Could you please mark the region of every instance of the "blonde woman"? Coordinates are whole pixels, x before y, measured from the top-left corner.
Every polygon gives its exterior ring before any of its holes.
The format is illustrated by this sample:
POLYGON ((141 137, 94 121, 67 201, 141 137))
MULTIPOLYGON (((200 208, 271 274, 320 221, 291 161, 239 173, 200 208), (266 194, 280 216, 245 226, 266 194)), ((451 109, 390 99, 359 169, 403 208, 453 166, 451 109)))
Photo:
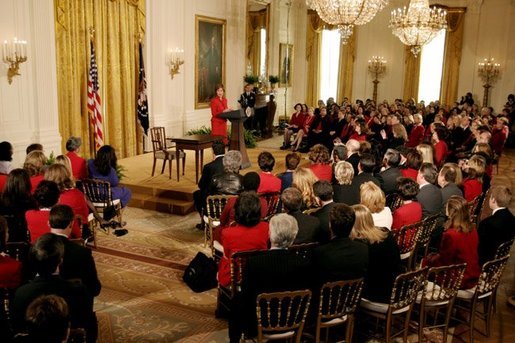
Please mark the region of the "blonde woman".
POLYGON ((356 220, 350 235, 350 239, 360 241, 368 245, 369 263, 365 279, 365 283, 362 296, 367 301, 387 303, 390 297, 394 279, 400 272, 400 254, 398 246, 391 233, 386 229, 375 226, 370 210, 365 205, 355 205, 351 206, 355 213, 356 220))
POLYGON ((301 210, 318 207, 317 206, 313 189, 313 184, 318 180, 314 173, 308 168, 301 167, 296 170, 293 174, 293 181, 292 186, 296 188, 301 192, 303 201, 303 205, 301 210))
POLYGON ((337 183, 333 185, 333 198, 334 202, 340 203, 344 203, 348 204, 352 202, 352 197, 348 195, 352 194, 351 182, 354 176, 354 170, 352 165, 348 162, 344 161, 339 161, 335 166, 334 172, 337 183))
POLYGON ((386 200, 384 192, 373 182, 369 181, 364 183, 360 186, 360 203, 365 206, 371 211, 375 226, 387 228, 389 230, 391 230, 393 219, 392 213, 390 208, 386 207, 386 200))
POLYGON ((423 163, 429 163, 434 164, 434 160, 433 155, 434 155, 432 146, 428 144, 418 144, 420 145, 416 146, 416 150, 422 155, 423 163))
POLYGON ((66 155, 58 155, 55 159, 55 163, 58 164, 60 164, 66 167, 70 174, 72 179, 74 179, 72 170, 72 166, 70 158, 66 155))
POLYGON ((47 161, 47 157, 45 155, 42 150, 34 150, 29 153, 26 157, 23 167, 27 172, 30 178, 32 192, 34 192, 38 185, 43 179, 44 168, 47 161))

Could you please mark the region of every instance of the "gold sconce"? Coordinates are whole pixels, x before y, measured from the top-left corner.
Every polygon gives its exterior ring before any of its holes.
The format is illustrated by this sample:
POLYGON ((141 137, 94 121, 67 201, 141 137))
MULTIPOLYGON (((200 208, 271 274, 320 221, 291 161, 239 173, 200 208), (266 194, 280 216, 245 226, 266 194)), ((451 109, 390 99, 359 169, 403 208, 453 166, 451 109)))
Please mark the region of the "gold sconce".
POLYGON ((12 42, 4 41, 2 49, 2 59, 4 63, 9 65, 8 71, 7 75, 9 84, 11 84, 14 76, 20 75, 19 70, 19 64, 25 62, 27 59, 27 42, 16 38, 14 38, 12 42))
POLYGON ((489 90, 496 82, 500 76, 500 64, 494 62, 494 58, 486 59, 485 57, 484 62, 478 63, 478 76, 482 79, 483 83, 484 92, 483 101, 483 105, 484 107, 488 106, 489 100, 489 90))
POLYGON ((372 56, 372 57, 368 62, 368 70, 372 75, 374 78, 373 82, 374 86, 373 91, 373 100, 377 105, 377 98, 379 79, 385 74, 386 70, 386 65, 387 61, 382 57, 380 56, 372 56))
POLYGON ((176 74, 180 73, 180 66, 184 64, 184 50, 176 47, 175 49, 171 50, 168 56, 167 63, 169 67, 169 72, 172 80, 176 74))

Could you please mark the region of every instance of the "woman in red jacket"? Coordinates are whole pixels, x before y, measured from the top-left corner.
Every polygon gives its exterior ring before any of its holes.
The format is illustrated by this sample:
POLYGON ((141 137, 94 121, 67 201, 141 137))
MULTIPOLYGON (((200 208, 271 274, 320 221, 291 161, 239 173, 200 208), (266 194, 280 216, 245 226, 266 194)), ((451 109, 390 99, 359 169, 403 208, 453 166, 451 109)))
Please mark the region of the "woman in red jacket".
POLYGON ((442 166, 446 159, 449 153, 448 146, 445 140, 447 137, 447 132, 448 132, 447 128, 438 125, 435 129, 432 135, 432 139, 434 151, 434 163, 438 168, 442 166))
POLYGON ((228 143, 227 136, 227 120, 219 117, 221 113, 230 111, 227 104, 227 100, 224 96, 224 92, 225 92, 223 84, 218 84, 216 87, 216 96, 211 100, 210 104, 212 117, 211 120, 211 126, 212 130, 211 134, 214 136, 223 136, 224 145, 228 143))
POLYGON ((22 263, 10 257, 4 252, 6 244, 8 237, 8 229, 7 222, 4 218, 0 216, 0 288, 16 289, 21 283, 22 279, 22 263))
POLYGON ((446 224, 446 230, 443 234, 438 254, 430 255, 424 260, 424 264, 430 266, 446 266, 463 263, 467 264, 464 276, 461 285, 461 289, 470 289, 476 285, 480 274, 480 270, 478 256, 478 235, 475 227, 471 224, 468 206, 466 200, 458 196, 451 196, 447 202, 446 207, 446 214, 449 218, 446 224))

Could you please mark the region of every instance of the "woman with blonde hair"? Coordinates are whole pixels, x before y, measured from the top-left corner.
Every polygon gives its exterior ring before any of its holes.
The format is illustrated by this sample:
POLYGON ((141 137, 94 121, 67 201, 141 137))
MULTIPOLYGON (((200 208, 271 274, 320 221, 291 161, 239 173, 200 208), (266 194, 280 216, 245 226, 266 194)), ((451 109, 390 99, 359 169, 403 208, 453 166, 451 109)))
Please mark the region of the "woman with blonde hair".
POLYGON ((366 301, 383 302, 388 302, 395 277, 400 273, 400 254, 398 246, 391 233, 386 229, 375 226, 372 217, 370 210, 364 205, 353 205, 352 208, 354 210, 356 219, 352 230, 350 234, 350 239, 360 241, 368 245, 369 266, 365 276, 365 283, 363 291, 363 297, 366 301))
POLYGON ((479 277, 480 273, 478 254, 478 247, 479 241, 477 231, 471 223, 468 204, 464 198, 452 195, 446 203, 445 210, 448 220, 445 225, 445 228, 438 253, 430 255, 425 259, 423 264, 433 267, 465 263, 467 264, 464 276, 461 285, 461 289, 469 289, 475 286, 479 277))
POLYGON ((47 161, 47 158, 44 153, 40 150, 34 150, 29 153, 26 157, 23 167, 27 172, 30 178, 32 192, 34 192, 37 186, 43 179, 44 168, 47 161))
POLYGON ((464 170, 467 174, 467 177, 463 181, 462 185, 463 189, 463 194, 465 199, 470 202, 471 201, 489 188, 489 181, 486 190, 483 183, 483 179, 485 175, 486 162, 484 157, 478 155, 474 155, 464 164, 464 170))
POLYGON ((292 186, 296 188, 301 192, 303 201, 303 206, 300 210, 304 210, 317 207, 315 196, 313 189, 314 183, 319 180, 312 171, 308 168, 300 167, 293 173, 293 181, 292 186))
POLYGON ((334 202, 341 203, 352 204, 352 188, 351 186, 354 175, 354 170, 352 165, 348 162, 344 161, 339 161, 335 166, 334 172, 337 184, 333 184, 333 198, 334 202))
POLYGON ((420 153, 422 157, 423 163, 429 163, 434 164, 433 152, 433 148, 431 145, 427 144, 420 144, 416 146, 416 150, 420 153))
POLYGON ((386 198, 384 192, 373 182, 369 181, 364 183, 360 186, 360 203, 365 206, 371 211, 375 226, 388 228, 386 229, 391 230, 393 220, 392 213, 389 207, 386 207, 386 198))
POLYGON ((68 170, 69 171, 72 178, 73 179, 74 179, 72 170, 72 166, 70 158, 66 155, 58 155, 55 159, 55 164, 60 164, 65 166, 68 170))

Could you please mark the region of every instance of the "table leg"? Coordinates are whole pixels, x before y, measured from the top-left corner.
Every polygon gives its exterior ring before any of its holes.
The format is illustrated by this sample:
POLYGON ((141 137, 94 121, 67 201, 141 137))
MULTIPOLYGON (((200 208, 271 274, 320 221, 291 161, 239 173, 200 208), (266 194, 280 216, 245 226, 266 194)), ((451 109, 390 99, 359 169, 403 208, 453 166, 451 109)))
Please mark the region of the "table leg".
POLYGON ((180 161, 180 154, 181 148, 178 144, 176 147, 176 160, 177 178, 177 182, 179 182, 179 174, 180 164, 179 159, 180 161))
POLYGON ((200 170, 203 170, 203 160, 204 154, 204 150, 203 147, 200 151, 200 170))
POLYGON ((198 180, 199 166, 199 150, 197 147, 195 150, 195 164, 196 180, 196 184, 198 184, 198 180))

